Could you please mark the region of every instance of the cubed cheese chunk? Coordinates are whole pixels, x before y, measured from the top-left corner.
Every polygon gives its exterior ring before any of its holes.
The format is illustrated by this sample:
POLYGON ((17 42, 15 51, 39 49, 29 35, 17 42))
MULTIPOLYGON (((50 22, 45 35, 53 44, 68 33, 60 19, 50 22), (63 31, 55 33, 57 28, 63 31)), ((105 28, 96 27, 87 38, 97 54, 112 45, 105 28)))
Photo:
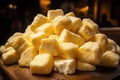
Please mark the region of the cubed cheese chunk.
POLYGON ((105 66, 110 67, 117 67, 119 63, 119 55, 118 55, 111 51, 106 51, 106 52, 102 54, 101 60, 101 64, 99 64, 105 66))
POLYGON ((48 37, 49 34, 48 34, 44 32, 37 32, 39 33, 35 33, 32 37, 32 42, 34 46, 37 51, 39 50, 39 47, 41 43, 41 40, 48 37))
POLYGON ((31 30, 31 26, 29 25, 25 30, 24 35, 23 33, 23 38, 29 43, 32 45, 32 36, 33 36, 35 32, 31 30))
POLYGON ((5 47, 3 44, 1 47, 0 45, 0 55, 4 53, 6 48, 5 47))
POLYGON ((76 68, 76 63, 75 59, 57 59, 55 60, 54 61, 54 70, 60 72, 58 73, 69 74, 73 74, 75 72, 76 68))
POLYGON ((61 43, 59 44, 60 48, 60 49, 62 52, 61 56, 64 58, 69 59, 75 59, 76 57, 77 52, 78 54, 78 49, 79 49, 78 45, 74 44, 70 42, 64 42, 66 43, 61 43))
POLYGON ((90 40, 95 34, 95 32, 93 32, 91 28, 87 25, 82 25, 78 32, 78 34, 82 36, 85 40, 86 41, 90 40))
POLYGON ((79 34, 87 41, 93 37, 98 31, 98 25, 91 20, 89 19, 83 19, 82 22, 83 25, 81 27, 78 32, 78 34, 79 34))
POLYGON ((115 52, 117 51, 116 42, 113 40, 109 38, 108 39, 108 50, 115 52))
POLYGON ((79 35, 67 30, 68 29, 64 29, 61 33, 59 38, 60 42, 71 42, 80 46, 84 44, 85 42, 85 40, 79 35))
POLYGON ((24 67, 29 67, 30 65, 30 63, 37 54, 37 53, 34 48, 35 47, 30 47, 28 48, 23 52, 22 53, 19 60, 19 66, 24 67))
POLYGON ((1 52, 4 53, 8 52, 9 50, 13 49, 13 47, 9 47, 11 46, 7 47, 2 45, 1 48, 1 52))
POLYGON ((82 22, 81 19, 76 17, 71 16, 68 18, 70 18, 72 22, 70 27, 70 31, 75 32, 73 33, 77 33, 81 26, 82 26, 82 22))
MULTIPOLYGON (((9 45, 11 46, 15 49, 17 50, 18 48, 24 44, 25 40, 24 41, 23 37, 16 37, 18 38, 14 38, 14 40, 10 42, 13 42, 9 45)), ((8 41, 8 43, 9 43, 9 42, 8 41)))
POLYGON ((108 46, 108 40, 106 35, 101 33, 97 33, 99 34, 95 34, 94 39, 93 37, 94 41, 95 41, 99 43, 100 45, 100 51, 103 53, 107 50, 108 46))
POLYGON ((15 50, 17 51, 18 55, 22 55, 20 54, 25 51, 27 48, 31 46, 28 42, 25 41, 21 46, 19 45, 17 46, 20 46, 16 49, 15 50))
POLYGON ((55 18, 52 22, 53 27, 56 34, 59 35, 63 29, 69 29, 71 25, 71 21, 72 23, 71 19, 65 16, 59 16, 55 18))
POLYGON ((41 32, 42 31, 49 34, 49 35, 54 33, 54 30, 52 25, 50 24, 52 23, 46 23, 40 26, 41 27, 36 28, 35 32, 41 32))
POLYGON ((25 30, 24 35, 30 36, 34 35, 34 31, 32 30, 31 25, 28 25, 26 29, 25 30))
POLYGON ((6 51, 2 56, 2 58, 3 62, 7 65, 17 63, 19 59, 19 57, 14 48, 12 47, 8 47, 6 51))
POLYGON ((84 18, 82 21, 82 24, 88 26, 92 29, 93 32, 97 33, 98 31, 98 26, 95 22, 88 18, 84 18))
POLYGON ((77 63, 77 69, 81 71, 95 71, 96 69, 95 65, 90 64, 88 63, 82 62, 78 60, 77 63))
POLYGON ((6 48, 10 47, 10 43, 9 45, 7 41, 4 46, 3 44, 4 47, 5 45, 5 49, 6 48))
POLYGON ((9 45, 15 49, 18 55, 22 55, 21 54, 24 50, 30 46, 32 45, 28 43, 23 37, 24 36, 18 36, 15 34, 9 38, 7 42, 9 45))
POLYGON ((22 36, 23 38, 23 33, 22 33, 17 32, 13 34, 7 41, 7 45, 10 46, 14 44, 14 42, 18 40, 19 38, 21 41, 22 36))
POLYGON ((63 16, 64 14, 63 10, 59 9, 55 9, 57 10, 49 10, 47 14, 47 18, 50 20, 52 20, 58 16, 63 16))
POLYGON ((6 52, 11 48, 8 47, 11 47, 10 44, 9 45, 7 41, 5 44, 6 45, 1 45, 0 48, 0 55, 4 54, 6 52))
POLYGON ((47 39, 43 39, 41 40, 41 44, 39 50, 40 53, 48 53, 52 55, 53 56, 58 56, 60 53, 59 45, 57 41, 56 40, 56 39, 49 38, 47 39))
POLYGON ((35 33, 31 34, 26 34, 26 32, 23 36, 23 38, 28 44, 32 46, 33 45, 32 42, 32 37, 34 34, 35 33))
POLYGON ((118 45, 116 45, 117 49, 116 53, 120 56, 120 46, 118 45))
POLYGON ((30 70, 32 74, 48 74, 52 71, 53 65, 53 58, 50 54, 44 53, 45 54, 40 54, 36 56, 30 64, 30 70))
POLYGON ((87 42, 79 48, 79 53, 77 55, 78 59, 83 62, 94 64, 99 64, 101 60, 100 46, 98 42, 87 42))
POLYGON ((70 12, 64 15, 68 17, 71 16, 75 17, 75 16, 74 12, 70 12))
POLYGON ((34 19, 30 26, 30 29, 34 32, 35 29, 40 26, 48 22, 49 22, 46 16, 45 16, 41 14, 37 14, 34 19))

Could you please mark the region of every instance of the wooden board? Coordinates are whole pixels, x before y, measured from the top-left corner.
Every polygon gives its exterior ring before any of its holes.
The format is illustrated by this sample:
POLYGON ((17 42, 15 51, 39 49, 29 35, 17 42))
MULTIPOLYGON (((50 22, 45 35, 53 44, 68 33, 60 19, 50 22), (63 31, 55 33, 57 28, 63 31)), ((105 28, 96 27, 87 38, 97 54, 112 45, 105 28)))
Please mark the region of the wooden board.
POLYGON ((116 68, 101 67, 97 67, 97 70, 92 72, 88 72, 76 71, 75 74, 69 75, 60 74, 56 72, 52 72, 51 74, 47 75, 32 75, 30 72, 29 68, 20 68, 16 63, 15 65, 5 66, 1 60, 0 59, 0 64, 1 70, 2 68, 4 72, 13 80, 110 80, 114 78, 115 77, 120 74, 120 65, 116 68))

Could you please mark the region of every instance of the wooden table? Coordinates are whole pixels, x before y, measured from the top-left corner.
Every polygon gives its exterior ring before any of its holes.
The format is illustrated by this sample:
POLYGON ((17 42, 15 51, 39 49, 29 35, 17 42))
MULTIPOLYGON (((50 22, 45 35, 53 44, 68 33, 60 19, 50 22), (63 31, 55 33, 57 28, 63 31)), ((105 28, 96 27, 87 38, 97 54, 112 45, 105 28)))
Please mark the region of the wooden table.
POLYGON ((56 72, 52 72, 51 74, 47 75, 32 75, 30 72, 29 68, 21 68, 16 64, 8 66, 5 66, 1 60, 0 61, 0 67, 7 75, 8 76, 12 79, 10 80, 110 80, 119 75, 120 75, 120 65, 116 68, 101 67, 97 67, 97 70, 92 72, 88 72, 76 71, 75 74, 70 75, 66 75, 60 74, 56 72))

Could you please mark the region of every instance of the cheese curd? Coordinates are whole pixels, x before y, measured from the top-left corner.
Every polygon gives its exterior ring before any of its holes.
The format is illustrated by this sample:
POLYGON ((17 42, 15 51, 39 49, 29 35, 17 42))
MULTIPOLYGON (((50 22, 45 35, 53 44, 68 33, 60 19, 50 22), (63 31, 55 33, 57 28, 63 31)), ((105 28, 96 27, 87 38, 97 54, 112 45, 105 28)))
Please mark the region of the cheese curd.
POLYGON ((50 74, 53 70, 63 74, 74 74, 76 70, 76 69, 80 71, 95 71, 97 67, 95 66, 117 67, 119 63, 120 51, 120 46, 113 40, 107 37, 106 35, 99 32, 98 26, 95 22, 88 18, 83 18, 81 21, 81 18, 76 17, 74 13, 70 12, 66 14, 64 14, 63 10, 59 9, 55 9, 57 10, 49 10, 47 14, 47 16, 45 16, 41 14, 37 14, 33 20, 33 22, 27 26, 24 33, 17 32, 10 37, 5 44, 0 47, 0 54, 4 63, 4 64, 8 65, 10 64, 14 64, 18 62, 19 67, 28 67, 30 70, 32 74, 50 74))

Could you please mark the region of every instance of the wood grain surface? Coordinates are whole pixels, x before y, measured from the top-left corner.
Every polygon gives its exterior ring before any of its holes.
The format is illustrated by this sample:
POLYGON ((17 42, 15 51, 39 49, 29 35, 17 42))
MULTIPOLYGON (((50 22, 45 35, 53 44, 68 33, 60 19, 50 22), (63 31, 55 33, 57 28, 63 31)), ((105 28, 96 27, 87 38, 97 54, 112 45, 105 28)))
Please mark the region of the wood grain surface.
POLYGON ((52 72, 51 74, 47 75, 32 75, 30 72, 29 68, 21 68, 17 65, 19 64, 10 65, 8 66, 4 65, 2 61, 0 59, 0 68, 3 69, 4 72, 13 80, 110 80, 114 78, 115 77, 120 74, 120 65, 116 68, 101 67, 97 67, 97 70, 92 72, 88 72, 87 70, 87 72, 77 71, 73 74, 72 75, 68 75, 60 74, 56 72, 52 72))

